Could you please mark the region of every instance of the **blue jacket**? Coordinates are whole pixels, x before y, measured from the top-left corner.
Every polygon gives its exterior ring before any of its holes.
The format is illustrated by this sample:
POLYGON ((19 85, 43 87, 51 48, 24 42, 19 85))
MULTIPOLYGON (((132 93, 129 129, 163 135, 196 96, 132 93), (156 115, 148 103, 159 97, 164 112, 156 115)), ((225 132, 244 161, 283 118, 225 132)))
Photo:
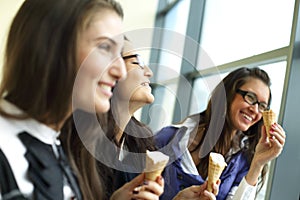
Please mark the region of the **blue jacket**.
MULTIPOLYGON (((155 141, 159 150, 170 156, 170 162, 163 172, 163 176, 165 180, 165 189, 163 194, 160 199, 163 200, 170 200, 181 190, 187 187, 194 185, 200 185, 204 183, 207 177, 202 177, 198 175, 189 174, 184 172, 181 163, 182 152, 180 151, 179 142, 186 132, 188 128, 184 127, 179 128, 177 127, 169 126, 160 130, 155 136, 155 141)), ((225 199, 233 186, 238 186, 242 179, 247 173, 249 169, 249 165, 243 152, 240 151, 232 156, 226 167, 221 175, 221 184, 219 189, 219 193, 217 196, 217 200, 221 200, 225 199)))

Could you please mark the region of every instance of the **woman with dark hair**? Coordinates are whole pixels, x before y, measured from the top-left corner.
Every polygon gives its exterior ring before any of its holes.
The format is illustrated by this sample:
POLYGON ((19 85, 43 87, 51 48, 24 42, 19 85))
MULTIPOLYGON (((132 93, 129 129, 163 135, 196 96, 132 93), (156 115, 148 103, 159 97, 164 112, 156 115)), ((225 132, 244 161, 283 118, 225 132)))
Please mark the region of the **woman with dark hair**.
POLYGON ((267 170, 267 163, 279 156, 283 148, 285 141, 285 133, 282 127, 278 123, 273 124, 270 133, 271 137, 267 138, 265 129, 262 119, 262 112, 268 109, 271 101, 270 80, 266 72, 258 68, 241 68, 232 72, 228 75, 220 82, 212 93, 211 97, 206 110, 201 113, 187 117, 182 123, 164 128, 157 133, 155 140, 158 146, 165 154, 174 156, 171 158, 176 161, 172 163, 165 169, 164 177, 165 179, 165 192, 161 199, 171 199, 181 190, 189 187, 193 185, 201 185, 206 180, 208 172, 209 152, 216 152, 222 154, 225 158, 227 165, 220 178, 221 182, 217 199, 254 199, 260 177, 263 183, 267 170), (180 149, 175 152, 174 149, 180 149))
MULTIPOLYGON (((122 11, 119 5, 112 0, 91 0, 87 1, 79 0, 25 0, 12 22, 7 41, 0 94, 0 199, 91 199, 85 183, 86 178, 80 175, 73 161, 73 157, 69 153, 69 161, 65 155, 58 138, 60 131, 66 120, 72 114, 72 101, 74 110, 80 109, 90 112, 91 105, 98 112, 106 112, 110 105, 111 89, 118 80, 126 75, 123 59, 119 56, 123 45, 122 26, 122 11)), ((66 152, 70 150, 66 144, 66 152)), ((99 193, 103 192, 99 186, 99 193)))
MULTIPOLYGON (((153 75, 151 69, 144 64, 137 50, 130 41, 125 39, 123 53, 122 55, 127 69, 127 77, 119 81, 113 91, 113 96, 111 100, 111 110, 106 114, 100 116, 100 123, 105 122, 103 126, 108 140, 97 146, 102 148, 97 151, 102 153, 107 152, 108 155, 115 151, 115 156, 107 156, 113 159, 105 162, 113 166, 113 178, 111 178, 112 188, 118 188, 130 181, 139 174, 143 172, 145 168, 145 156, 146 150, 154 151, 156 148, 154 144, 153 135, 152 131, 144 124, 140 122, 134 117, 134 113, 139 109, 146 105, 151 103, 154 101, 154 97, 151 92, 150 79, 153 75), (110 143, 114 144, 107 150, 103 150, 110 143)), ((205 187, 196 188, 203 199, 213 199, 215 198, 213 194, 205 191, 205 187)), ((152 182, 147 180, 146 186, 144 182, 140 187, 135 188, 134 192, 145 193, 145 187, 152 182)), ((157 182, 163 180, 161 176, 157 177, 157 182)), ((159 192, 154 192, 159 196, 162 190, 160 188, 159 192)), ((214 190, 217 191, 217 186, 214 184, 214 190)), ((182 196, 187 197, 183 191, 182 196)))
MULTIPOLYGON (((152 132, 148 128, 133 117, 133 113, 144 104, 152 102, 154 98, 151 93, 150 83, 149 79, 152 75, 152 71, 146 66, 142 62, 137 54, 131 54, 128 57, 123 53, 126 66, 127 74, 126 79, 119 80, 113 90, 113 95, 111 101, 111 108, 108 113, 101 113, 93 114, 85 111, 77 110, 69 120, 72 124, 71 128, 64 127, 63 131, 68 130, 73 130, 62 135, 64 141, 69 141, 71 152, 80 173, 85 179, 93 199, 109 199, 113 200, 120 199, 124 200, 139 199, 158 199, 162 193, 164 184, 162 177, 158 177, 156 181, 145 181, 143 170, 143 159, 140 159, 141 156, 126 157, 127 162, 119 160, 120 154, 120 146, 128 147, 130 152, 141 153, 145 153, 146 149, 151 150, 155 150, 152 139, 152 132), (135 171, 137 173, 122 173, 123 170, 135 171), (143 184, 143 190, 137 191, 137 188, 143 184), (129 100, 140 102, 129 104, 129 100), (103 188, 103 192, 99 194, 99 188, 103 188), (132 135, 133 133, 142 135, 132 135), (145 138, 138 138, 141 136, 145 138)), ((130 44, 126 39, 124 42, 123 52, 127 51, 130 44)))

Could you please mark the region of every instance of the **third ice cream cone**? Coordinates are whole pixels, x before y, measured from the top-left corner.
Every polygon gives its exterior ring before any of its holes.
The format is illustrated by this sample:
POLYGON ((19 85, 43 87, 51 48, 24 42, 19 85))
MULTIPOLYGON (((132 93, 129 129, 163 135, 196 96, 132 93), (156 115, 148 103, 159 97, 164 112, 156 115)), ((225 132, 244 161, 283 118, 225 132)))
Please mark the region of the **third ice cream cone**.
POLYGON ((276 114, 270 109, 271 110, 267 110, 262 113, 263 117, 263 121, 266 128, 266 132, 269 139, 270 137, 270 131, 272 124, 274 124, 276 121, 276 114))

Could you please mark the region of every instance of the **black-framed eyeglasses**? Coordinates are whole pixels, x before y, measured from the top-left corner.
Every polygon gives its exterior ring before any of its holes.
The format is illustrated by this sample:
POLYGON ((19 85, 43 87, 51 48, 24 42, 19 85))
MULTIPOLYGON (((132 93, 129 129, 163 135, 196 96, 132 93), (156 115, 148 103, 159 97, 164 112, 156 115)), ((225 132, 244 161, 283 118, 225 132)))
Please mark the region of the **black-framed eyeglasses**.
POLYGON ((134 61, 130 63, 138 65, 142 68, 140 69, 143 69, 145 68, 145 64, 143 60, 139 54, 132 54, 134 55, 123 56, 123 58, 124 60, 132 58, 136 58, 137 61, 134 61))
POLYGON ((268 109, 268 104, 264 102, 259 102, 257 99, 257 97, 255 93, 248 91, 246 91, 238 89, 237 88, 236 92, 241 95, 242 95, 242 96, 245 101, 246 102, 251 105, 259 104, 258 105, 258 109, 260 113, 261 111, 261 113, 266 110, 268 109))

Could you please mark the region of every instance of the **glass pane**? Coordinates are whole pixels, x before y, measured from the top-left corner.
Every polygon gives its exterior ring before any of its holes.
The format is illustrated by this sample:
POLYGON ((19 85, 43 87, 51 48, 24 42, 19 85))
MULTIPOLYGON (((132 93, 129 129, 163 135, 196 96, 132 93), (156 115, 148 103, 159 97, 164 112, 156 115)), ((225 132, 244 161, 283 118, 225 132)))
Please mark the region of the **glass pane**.
MULTIPOLYGON (((187 25, 189 13, 190 0, 184 0, 177 3, 175 7, 170 10, 167 14, 165 19, 164 34, 163 32, 161 51, 162 53, 160 59, 160 64, 168 67, 175 71, 175 78, 180 73, 181 61, 183 53, 184 44, 185 40, 185 36, 187 25)), ((170 79, 174 77, 174 75, 169 75, 167 76, 158 72, 157 76, 163 76, 161 77, 170 79)))
MULTIPOLYGON (((294 0, 284 0, 280 1, 266 0, 247 0, 249 1, 231 0, 227 1, 221 0, 214 0, 212 1, 206 1, 206 5, 201 43, 201 46, 213 61, 215 65, 218 65, 248 57, 272 50, 287 46, 289 45, 293 14, 294 4, 294 0)), ((206 68, 203 65, 201 69, 206 68)))
MULTIPOLYGON (((282 98, 282 94, 283 90, 287 63, 285 62, 277 62, 279 63, 270 64, 262 66, 259 67, 264 70, 268 73, 268 74, 271 80, 272 86, 271 84, 272 100, 270 107, 277 114, 277 118, 280 112, 280 107, 282 98)), ((264 200, 265 198, 267 186, 268 179, 270 175, 268 171, 265 183, 262 189, 258 194, 257 196, 257 200, 264 200)))
POLYGON ((218 74, 202 78, 197 78, 194 83, 193 90, 193 92, 191 100, 190 114, 193 114, 201 112, 205 110, 207 106, 208 101, 211 93, 217 85, 217 84, 221 82, 221 80, 229 73, 225 73, 221 74, 218 74))
POLYGON ((179 33, 185 36, 187 24, 189 12, 190 0, 183 0, 185 1, 181 1, 175 5, 175 7, 170 10, 167 14, 165 20, 165 26, 164 28, 172 30, 179 33))
POLYGON ((260 66, 259 67, 267 72, 271 80, 271 84, 272 100, 270 107, 275 112, 279 115, 281 103, 285 77, 287 63, 284 61, 285 62, 280 62, 266 65, 260 66))
POLYGON ((172 83, 166 85, 157 87, 155 90, 155 102, 150 105, 149 113, 150 121, 148 125, 153 131, 154 133, 163 127, 171 124, 173 116, 176 98, 177 85, 176 83, 172 83))

